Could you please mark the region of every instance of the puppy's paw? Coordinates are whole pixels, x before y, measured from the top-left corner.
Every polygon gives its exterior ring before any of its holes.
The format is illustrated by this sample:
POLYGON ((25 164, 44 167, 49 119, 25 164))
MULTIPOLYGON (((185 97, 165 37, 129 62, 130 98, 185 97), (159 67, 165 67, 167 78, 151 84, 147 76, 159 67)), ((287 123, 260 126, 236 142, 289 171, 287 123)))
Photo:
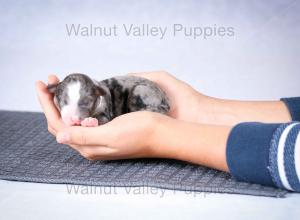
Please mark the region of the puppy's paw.
POLYGON ((99 124, 97 119, 96 118, 88 117, 81 121, 81 126, 88 127, 97 127, 98 125, 99 124))

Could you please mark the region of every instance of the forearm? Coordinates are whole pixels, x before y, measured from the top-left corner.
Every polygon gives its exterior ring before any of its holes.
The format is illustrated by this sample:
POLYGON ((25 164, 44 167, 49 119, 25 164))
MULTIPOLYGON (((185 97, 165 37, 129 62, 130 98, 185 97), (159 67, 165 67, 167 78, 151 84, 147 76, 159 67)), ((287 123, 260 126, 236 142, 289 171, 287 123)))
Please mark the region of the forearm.
POLYGON ((226 162, 226 143, 231 128, 227 126, 205 125, 176 120, 169 118, 161 123, 157 123, 153 140, 151 144, 152 154, 159 157, 173 158, 174 159, 182 160, 206 166, 227 172, 228 168, 226 162))
POLYGON ((250 121, 256 121, 268 123, 282 123, 291 121, 291 116, 285 104, 281 101, 239 101, 219 99, 210 97, 204 97, 202 100, 202 105, 198 107, 205 113, 199 116, 201 122, 202 121, 208 123, 216 124, 233 125, 237 124, 241 122, 250 121))
POLYGON ((300 123, 271 124, 251 122, 241 123, 233 127, 212 125, 203 125, 176 120, 169 118, 156 125, 150 142, 151 156, 156 157, 169 158, 181 160, 205 166, 223 171, 230 172, 237 180, 267 185, 300 192, 300 184, 296 172, 300 167, 297 163, 300 159, 298 152, 300 149, 300 123), (279 156, 283 159, 278 160, 279 156))

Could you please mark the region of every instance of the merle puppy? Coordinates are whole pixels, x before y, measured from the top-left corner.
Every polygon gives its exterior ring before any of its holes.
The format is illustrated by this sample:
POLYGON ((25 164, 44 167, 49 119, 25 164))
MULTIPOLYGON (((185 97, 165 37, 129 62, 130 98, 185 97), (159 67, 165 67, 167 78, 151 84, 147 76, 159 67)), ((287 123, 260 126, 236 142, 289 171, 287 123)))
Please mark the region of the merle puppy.
POLYGON ((64 80, 57 84, 48 85, 48 91, 54 94, 54 103, 61 113, 62 118, 65 124, 70 126, 75 125, 80 125, 90 127, 105 123, 120 115, 131 112, 144 110, 166 114, 170 109, 169 102, 166 95, 156 84, 149 80, 140 77, 132 76, 120 76, 111 78, 101 81, 95 81, 86 75, 77 73, 68 75, 64 80))

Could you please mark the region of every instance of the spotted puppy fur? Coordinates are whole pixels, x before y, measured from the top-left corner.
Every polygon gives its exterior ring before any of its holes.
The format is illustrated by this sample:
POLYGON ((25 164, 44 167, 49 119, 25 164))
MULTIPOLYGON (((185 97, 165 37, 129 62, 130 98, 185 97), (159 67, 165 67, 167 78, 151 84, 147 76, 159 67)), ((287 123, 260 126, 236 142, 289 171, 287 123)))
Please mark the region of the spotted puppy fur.
POLYGON ((170 110, 169 100, 164 92, 153 82, 144 78, 133 76, 119 76, 100 81, 95 81, 86 75, 77 73, 68 75, 65 79, 58 84, 48 86, 48 91, 55 93, 54 100, 57 107, 60 111, 64 111, 64 107, 70 105, 75 96, 70 90, 78 89, 79 92, 76 98, 76 113, 81 121, 89 117, 97 118, 100 124, 103 124, 118 116, 126 113, 145 110, 165 114, 170 110))

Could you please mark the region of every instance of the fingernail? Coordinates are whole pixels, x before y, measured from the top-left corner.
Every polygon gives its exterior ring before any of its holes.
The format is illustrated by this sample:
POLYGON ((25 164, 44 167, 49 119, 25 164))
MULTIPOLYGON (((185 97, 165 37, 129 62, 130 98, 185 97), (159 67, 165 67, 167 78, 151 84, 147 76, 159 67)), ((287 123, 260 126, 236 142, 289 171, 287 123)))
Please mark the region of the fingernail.
POLYGON ((65 143, 69 141, 70 139, 70 137, 68 133, 64 132, 59 132, 57 135, 56 139, 58 143, 65 143))

